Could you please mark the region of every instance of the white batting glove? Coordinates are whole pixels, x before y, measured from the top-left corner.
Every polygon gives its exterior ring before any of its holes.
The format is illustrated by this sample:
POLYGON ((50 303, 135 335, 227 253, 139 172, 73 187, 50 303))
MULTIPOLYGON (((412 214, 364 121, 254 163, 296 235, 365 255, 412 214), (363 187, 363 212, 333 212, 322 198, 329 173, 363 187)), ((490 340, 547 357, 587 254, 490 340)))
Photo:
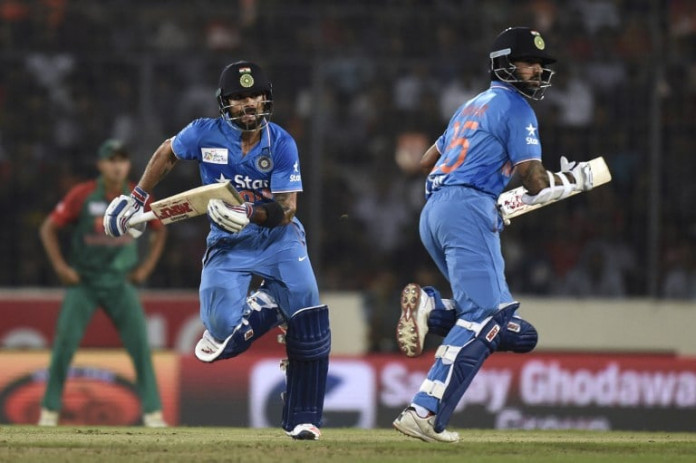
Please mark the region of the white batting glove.
POLYGON ((588 162, 571 162, 563 155, 560 160, 561 173, 568 173, 572 174, 575 181, 575 186, 577 190, 584 191, 590 191, 593 187, 593 178, 591 169, 588 162))
POLYGON ((247 226, 253 213, 253 207, 252 203, 246 202, 241 205, 235 206, 230 205, 220 199, 212 199, 208 202, 207 209, 208 215, 215 224, 221 228, 231 233, 237 233, 247 226))
POLYGON ((107 208, 103 219, 103 223, 106 235, 114 237, 119 237, 128 232, 135 238, 139 237, 145 229, 145 223, 130 228, 129 221, 137 214, 143 212, 144 205, 150 195, 138 187, 133 190, 130 196, 121 195, 113 200, 107 208))

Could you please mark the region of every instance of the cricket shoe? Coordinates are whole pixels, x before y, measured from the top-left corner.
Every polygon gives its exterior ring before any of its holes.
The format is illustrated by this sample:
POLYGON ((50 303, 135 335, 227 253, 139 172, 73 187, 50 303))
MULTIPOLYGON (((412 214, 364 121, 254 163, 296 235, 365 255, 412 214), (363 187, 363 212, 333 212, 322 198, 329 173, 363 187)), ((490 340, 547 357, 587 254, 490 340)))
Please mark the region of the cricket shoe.
POLYGON ((200 360, 207 363, 212 362, 218 358, 222 353, 233 335, 228 336, 224 341, 220 342, 213 337, 208 330, 205 330, 202 337, 198 342, 195 348, 195 355, 200 360))
POLYGON ((151 428, 164 428, 168 427, 167 423, 164 421, 163 416, 161 411, 153 411, 155 412, 147 413, 143 414, 143 426, 151 428))
POLYGON ((410 283, 404 287, 401 296, 401 314, 397 324, 396 335, 396 339, 400 350, 408 357, 416 357, 422 354, 426 335, 428 331, 428 317, 434 306, 433 300, 418 284, 410 283))
POLYGON ((296 425, 292 431, 287 431, 286 434, 294 439, 299 440, 318 440, 321 435, 319 428, 312 424, 308 423, 304 424, 300 424, 296 425))
POLYGON ((58 426, 59 411, 52 411, 42 407, 40 414, 39 420, 37 424, 39 426, 58 426))
POLYGON ((459 441, 459 433, 444 430, 438 434, 434 429, 434 423, 436 416, 432 415, 426 418, 419 417, 414 408, 408 407, 399 415, 393 423, 393 427, 400 432, 408 436, 420 439, 426 442, 439 442, 454 443, 459 441))

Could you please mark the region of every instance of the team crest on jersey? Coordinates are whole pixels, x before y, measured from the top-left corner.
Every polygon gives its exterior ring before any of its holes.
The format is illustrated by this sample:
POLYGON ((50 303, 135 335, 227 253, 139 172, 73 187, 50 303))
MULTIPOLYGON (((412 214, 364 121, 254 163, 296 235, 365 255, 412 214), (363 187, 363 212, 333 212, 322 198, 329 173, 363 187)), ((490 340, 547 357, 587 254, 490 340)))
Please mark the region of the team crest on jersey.
POLYGON ((224 148, 205 148, 201 148, 202 157, 202 161, 207 163, 218 164, 228 164, 228 149, 224 148))
POLYGON ((255 161, 255 165, 257 170, 261 172, 266 173, 271 171, 273 167, 273 162, 270 156, 265 154, 260 155, 255 161))

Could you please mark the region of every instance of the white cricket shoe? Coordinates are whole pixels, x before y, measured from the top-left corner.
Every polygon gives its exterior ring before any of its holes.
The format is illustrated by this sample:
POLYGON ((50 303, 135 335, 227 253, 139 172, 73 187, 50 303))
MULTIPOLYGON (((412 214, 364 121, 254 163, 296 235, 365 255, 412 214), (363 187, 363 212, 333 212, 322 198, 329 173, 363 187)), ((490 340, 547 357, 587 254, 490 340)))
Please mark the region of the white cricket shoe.
POLYGON ((318 440, 321 435, 321 431, 315 425, 308 423, 304 424, 300 424, 296 425, 292 431, 287 431, 286 434, 294 439, 301 440, 318 440))
POLYGON ((422 354, 426 335, 428 331, 428 327, 427 323, 429 314, 434 309, 434 301, 418 284, 410 283, 403 288, 401 298, 401 315, 397 324, 396 337, 399 348, 407 357, 415 357, 422 354))
POLYGON ((168 427, 167 423, 164 421, 163 416, 161 411, 153 411, 155 412, 147 413, 143 414, 143 426, 151 428, 164 428, 168 427))
POLYGON ((400 432, 408 436, 417 438, 427 442, 441 442, 454 443, 459 441, 459 434, 445 430, 439 433, 435 432, 434 428, 435 414, 425 418, 419 417, 414 409, 410 407, 404 410, 396 419, 393 423, 393 427, 400 432))
POLYGON ((37 425, 40 426, 58 426, 59 411, 52 411, 42 407, 37 425))
POLYGON ((198 359, 204 362, 212 362, 222 353, 232 336, 233 335, 228 336, 224 341, 220 342, 218 341, 210 334, 208 330, 205 330, 202 337, 198 342, 195 348, 195 354, 198 359))

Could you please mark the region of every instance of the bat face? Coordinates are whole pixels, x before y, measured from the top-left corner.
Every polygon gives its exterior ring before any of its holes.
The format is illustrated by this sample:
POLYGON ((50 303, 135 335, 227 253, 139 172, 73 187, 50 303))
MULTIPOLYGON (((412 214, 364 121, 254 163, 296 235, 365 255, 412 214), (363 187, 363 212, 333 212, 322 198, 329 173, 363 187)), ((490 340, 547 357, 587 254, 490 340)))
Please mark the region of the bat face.
POLYGON ((156 218, 160 219, 163 224, 167 224, 206 214, 208 201, 214 198, 221 199, 231 205, 238 205, 243 204, 243 200, 235 188, 227 180, 226 182, 211 184, 202 186, 188 190, 152 203, 150 206, 151 212, 144 214, 137 220, 131 220, 131 225, 156 218))
POLYGON ((180 202, 174 202, 170 204, 165 204, 156 206, 151 204, 151 209, 159 219, 166 223, 177 221, 200 215, 203 213, 194 209, 193 204, 188 199, 184 199, 180 202))

